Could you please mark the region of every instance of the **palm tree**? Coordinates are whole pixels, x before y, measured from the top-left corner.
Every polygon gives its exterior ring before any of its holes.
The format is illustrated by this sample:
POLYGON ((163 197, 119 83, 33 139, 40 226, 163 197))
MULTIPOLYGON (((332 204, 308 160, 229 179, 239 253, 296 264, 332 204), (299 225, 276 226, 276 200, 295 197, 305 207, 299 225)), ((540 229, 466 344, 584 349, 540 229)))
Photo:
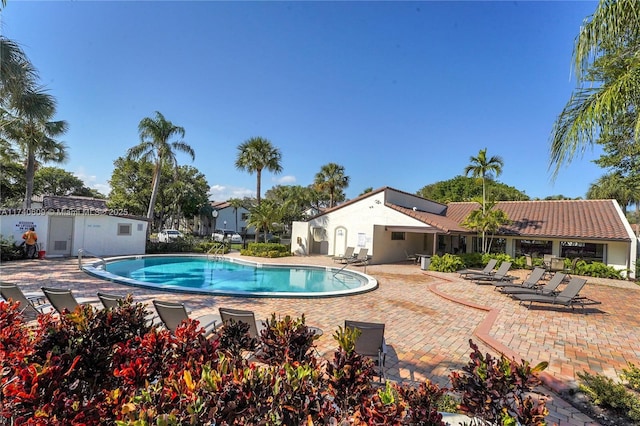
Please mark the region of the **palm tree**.
POLYGON ((229 205, 234 209, 235 221, 235 226, 234 230, 237 234, 238 230, 238 209, 244 207, 245 203, 246 202, 242 199, 238 198, 233 198, 228 200, 229 205))
POLYGON ((637 185, 634 185, 632 179, 627 179, 619 173, 610 173, 602 176, 595 182, 590 185, 586 195, 588 199, 616 199, 625 214, 628 205, 635 201, 634 193, 638 193, 637 188, 634 192, 634 190, 637 185))
MULTIPOLYGON (((493 173, 497 176, 501 174, 503 165, 504 165, 502 158, 498 156, 492 156, 491 158, 487 158, 487 148, 480 150, 477 157, 470 157, 471 164, 466 167, 464 172, 467 177, 470 173, 473 178, 482 178, 482 215, 486 216, 486 184, 485 180, 493 173)), ((482 241, 483 251, 485 250, 486 244, 486 233, 484 227, 482 230, 482 241)))
POLYGON ((147 217, 153 224, 155 203, 159 192, 160 180, 163 165, 167 164, 177 168, 176 154, 178 151, 188 154, 194 161, 195 153, 191 146, 181 140, 169 142, 172 137, 176 137, 183 138, 185 134, 184 128, 176 125, 166 119, 160 112, 156 111, 155 118, 146 117, 141 120, 138 127, 140 138, 140 143, 128 150, 127 156, 131 159, 141 159, 154 163, 154 171, 152 181, 152 191, 147 213, 147 217))
POLYGON ((329 193, 329 208, 334 207, 335 203, 336 194, 341 192, 348 187, 350 179, 349 176, 345 176, 345 168, 342 166, 335 163, 329 163, 322 166, 320 171, 315 176, 314 184, 317 190, 329 193))
POLYGON ((36 83, 38 76, 37 71, 26 56, 24 52, 17 43, 4 37, 0 36, 0 97, 5 105, 10 102, 15 95, 19 95, 24 92, 26 88, 32 88, 37 86, 36 83))
POLYGON ((247 171, 251 174, 255 172, 257 180, 257 189, 256 193, 258 207, 261 202, 261 174, 264 169, 277 174, 282 171, 281 160, 282 156, 280 150, 274 147, 269 140, 261 137, 252 137, 238 146, 238 152, 235 164, 236 168, 242 171, 247 171))
POLYGON ((63 163, 67 158, 66 147, 63 143, 56 140, 55 138, 65 133, 68 127, 67 121, 52 121, 56 111, 56 104, 55 99, 41 88, 25 87, 22 92, 16 92, 11 95, 10 110, 6 109, 1 110, 0 129, 6 138, 15 142, 24 156, 26 164, 26 184, 24 204, 24 208, 30 208, 31 204, 36 166, 38 162, 50 162, 63 163))
POLYGON ((485 212, 486 196, 486 191, 485 180, 490 177, 491 173, 497 176, 501 174, 504 163, 500 156, 492 156, 491 158, 487 158, 487 148, 480 150, 477 157, 470 157, 471 164, 466 167, 464 172, 467 177, 470 173, 473 178, 480 178, 482 181, 482 203, 483 213, 485 212))
POLYGON ((265 200, 265 202, 252 208, 251 208, 247 222, 247 225, 256 227, 256 243, 258 240, 258 235, 260 230, 264 230, 264 242, 267 242, 267 233, 273 228, 274 224, 278 224, 281 223, 283 214, 283 207, 270 200, 265 200))
POLYGON ((626 111, 634 111, 634 139, 638 140, 640 136, 640 116, 637 112, 637 107, 640 100, 640 66, 637 59, 637 53, 640 48, 640 3, 636 0, 621 0, 615 1, 601 0, 596 10, 582 26, 575 42, 573 57, 579 87, 575 91, 554 124, 551 137, 551 152, 550 165, 556 164, 555 175, 563 162, 569 162, 578 151, 584 151, 587 145, 593 144, 601 130, 613 125, 620 114, 626 111))

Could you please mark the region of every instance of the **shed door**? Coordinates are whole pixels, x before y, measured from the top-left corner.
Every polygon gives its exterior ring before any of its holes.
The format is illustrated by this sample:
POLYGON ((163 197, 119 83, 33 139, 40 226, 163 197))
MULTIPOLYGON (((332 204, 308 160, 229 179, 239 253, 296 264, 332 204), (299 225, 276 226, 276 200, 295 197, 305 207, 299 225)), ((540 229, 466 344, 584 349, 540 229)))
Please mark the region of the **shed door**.
POLYGON ((73 225, 74 217, 56 216, 51 216, 49 224, 49 231, 48 244, 46 248, 47 255, 54 255, 71 256, 71 249, 73 225))

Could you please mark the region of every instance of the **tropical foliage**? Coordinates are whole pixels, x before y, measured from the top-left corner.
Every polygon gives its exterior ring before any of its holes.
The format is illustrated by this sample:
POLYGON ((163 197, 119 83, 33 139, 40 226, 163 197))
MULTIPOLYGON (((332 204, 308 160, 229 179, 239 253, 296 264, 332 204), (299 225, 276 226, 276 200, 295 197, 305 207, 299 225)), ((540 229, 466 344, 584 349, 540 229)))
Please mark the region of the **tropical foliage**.
POLYGON ((343 201, 345 198, 343 191, 349 186, 350 177, 345 175, 345 168, 339 164, 333 163, 329 163, 322 166, 319 172, 315 175, 314 182, 315 189, 321 193, 328 194, 329 202, 328 207, 330 208, 335 206, 337 201, 343 201))
MULTIPOLYGON (((2 140, 2 163, 19 161, 24 162, 25 174, 24 207, 30 208, 33 194, 35 172, 39 163, 54 162, 61 163, 67 159, 66 145, 57 139, 67 131, 68 125, 64 120, 54 120, 56 112, 56 99, 37 83, 38 77, 37 72, 20 47, 12 41, 0 36, 0 57, 2 61, 0 72, 0 140, 2 140)), ((8 180, 5 185, 12 182, 8 180)))
POLYGON ((640 97, 640 62, 637 54, 640 49, 640 3, 634 0, 601 0, 594 13, 585 20, 575 41, 573 56, 575 71, 578 85, 554 124, 551 137, 551 152, 550 163, 555 166, 556 175, 561 165, 568 163, 578 154, 594 143, 599 134, 615 134, 620 127, 621 122, 626 121, 625 127, 631 132, 625 142, 637 143, 639 139, 640 119, 637 108, 640 97))
MULTIPOLYGON (((154 209, 154 215, 160 227, 172 227, 178 224, 185 226, 185 220, 200 214, 204 211, 207 215, 208 197, 208 184, 204 175, 197 169, 191 166, 179 166, 175 167, 165 164, 161 171, 160 183, 154 209)), ((151 198, 152 189, 148 184, 151 180, 154 173, 154 164, 145 160, 136 160, 126 157, 120 157, 114 161, 114 168, 110 181, 112 189, 108 202, 110 207, 128 210, 131 214, 144 216, 151 198)))
POLYGON ((261 179, 263 170, 267 170, 277 174, 282 171, 282 155, 279 149, 273 146, 269 140, 261 137, 252 137, 238 146, 238 151, 235 164, 236 168, 242 171, 246 171, 251 174, 256 173, 256 192, 257 204, 261 205, 261 179))
MULTIPOLYGON (((196 321, 185 321, 174 334, 148 325, 144 305, 134 303, 130 297, 114 309, 97 310, 91 306, 81 307, 56 319, 50 314, 40 316, 36 327, 25 324, 18 305, 0 301, 0 387, 2 394, 0 417, 7 424, 159 425, 204 424, 229 425, 372 425, 444 425, 438 412, 449 391, 427 381, 418 387, 388 383, 382 388, 374 385, 374 362, 354 351, 358 330, 338 329, 333 335, 338 347, 327 361, 316 356, 315 341, 318 337, 307 328, 304 317, 279 319, 272 313, 258 340, 248 337, 246 323, 228 323, 208 340, 196 321), (251 363, 244 354, 261 347, 255 354, 262 364, 251 363)), ((497 365, 489 354, 484 357, 470 341, 473 350, 470 365, 450 376, 462 403, 459 407, 469 413, 477 413, 472 402, 490 400, 490 409, 498 409, 525 425, 543 425, 545 408, 543 399, 529 397, 538 369, 502 357, 497 365), (523 403, 520 409, 512 410, 513 404, 523 403), (497 390, 489 395, 487 386, 497 390)), ((506 421, 498 420, 497 424, 508 425, 506 421)))
MULTIPOLYGON (((430 184, 423 187, 417 191, 416 195, 431 200, 445 204, 453 202, 466 202, 482 198, 482 186, 478 179, 460 175, 451 179, 430 184)), ((528 201, 530 198, 523 192, 517 189, 487 177, 485 181, 487 196, 489 199, 497 201, 528 201)))
POLYGON ((140 143, 127 151, 127 158, 135 160, 144 160, 153 163, 153 175, 151 183, 151 195, 148 203, 147 218, 152 221, 152 225, 156 225, 154 213, 155 205, 160 189, 160 183, 162 175, 162 170, 165 165, 177 168, 178 164, 176 154, 180 152, 187 154, 192 160, 196 158, 192 147, 182 140, 185 134, 184 128, 173 124, 163 116, 160 112, 156 111, 154 118, 146 117, 141 120, 138 126, 140 143), (169 141, 176 136, 180 140, 169 141))
POLYGON ((482 253, 487 253, 491 251, 491 245, 495 234, 499 231, 501 227, 510 223, 510 220, 504 211, 495 208, 496 204, 495 202, 491 202, 482 210, 478 209, 473 211, 463 220, 462 225, 479 233, 482 237, 482 253), (485 238, 488 234, 490 238, 485 238))

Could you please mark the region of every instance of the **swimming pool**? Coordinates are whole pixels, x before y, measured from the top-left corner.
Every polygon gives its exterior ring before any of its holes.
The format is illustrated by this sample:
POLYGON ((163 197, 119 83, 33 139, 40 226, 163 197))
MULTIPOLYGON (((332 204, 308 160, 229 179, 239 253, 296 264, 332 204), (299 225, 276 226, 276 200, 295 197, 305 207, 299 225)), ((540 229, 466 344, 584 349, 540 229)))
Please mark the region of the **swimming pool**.
POLYGON ((331 267, 304 265, 279 265, 255 263, 231 258, 221 258, 215 259, 204 256, 182 255, 147 255, 141 256, 110 258, 104 262, 95 262, 82 266, 83 270, 91 275, 117 283, 156 289, 201 294, 228 295, 254 297, 326 297, 347 295, 369 291, 377 288, 377 281, 370 276, 351 270, 331 267))

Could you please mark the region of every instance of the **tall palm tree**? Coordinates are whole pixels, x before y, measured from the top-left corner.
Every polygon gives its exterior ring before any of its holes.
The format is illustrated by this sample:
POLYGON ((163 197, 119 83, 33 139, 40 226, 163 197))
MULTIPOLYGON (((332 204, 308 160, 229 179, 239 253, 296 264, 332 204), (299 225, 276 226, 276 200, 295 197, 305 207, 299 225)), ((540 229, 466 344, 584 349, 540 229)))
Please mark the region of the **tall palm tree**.
POLYGON ((18 44, 10 39, 0 36, 0 98, 5 105, 12 100, 13 95, 20 95, 27 88, 31 88, 36 87, 36 83, 38 76, 37 71, 18 44))
POLYGON ((482 181, 482 203, 483 213, 485 213, 486 197, 486 185, 485 180, 493 174, 498 177, 501 173, 504 165, 503 159, 499 156, 493 156, 487 159, 487 148, 480 150, 477 157, 470 157, 471 164, 466 167, 464 172, 467 177, 470 173, 473 178, 480 178, 482 181))
POLYGON ((67 160, 66 146, 55 138, 66 133, 68 126, 67 122, 62 120, 54 121, 52 119, 56 111, 56 104, 55 99, 41 88, 25 87, 22 92, 11 93, 10 109, 1 110, 0 127, 3 136, 16 143, 26 162, 26 184, 24 204, 24 208, 30 208, 33 191, 35 171, 37 162, 52 162, 61 163, 67 160))
POLYGON ((282 171, 281 161, 282 157, 280 150, 274 147, 269 140, 261 137, 252 137, 238 146, 238 152, 235 165, 238 170, 247 171, 251 174, 255 172, 257 180, 257 188, 256 193, 258 206, 261 202, 261 176, 263 170, 267 170, 277 174, 282 171))
POLYGON ((172 141, 168 141, 174 137, 184 138, 185 132, 184 128, 175 125, 164 117, 160 112, 156 111, 154 118, 146 117, 141 120, 138 127, 140 138, 140 143, 128 150, 127 156, 131 159, 142 159, 154 163, 154 171, 152 181, 152 191, 147 213, 147 217, 153 224, 154 216, 154 209, 159 190, 161 173, 163 165, 167 164, 175 168, 177 164, 176 154, 178 151, 189 155, 193 161, 196 157, 193 148, 182 140, 172 141))
POLYGON ((640 3, 636 0, 601 0, 596 10, 581 27, 575 42, 573 56, 578 86, 554 124, 551 137, 551 152, 550 165, 556 164, 555 176, 563 162, 570 162, 577 152, 583 152, 587 146, 593 144, 601 130, 615 123, 619 114, 629 110, 634 112, 635 141, 640 138, 640 116, 637 111, 640 100, 640 64, 636 55, 640 48, 640 3), (603 57, 607 59, 604 63, 600 61, 603 57))
POLYGON ((314 184, 317 190, 329 193, 329 208, 334 207, 335 203, 336 194, 339 193, 348 187, 350 180, 349 176, 345 176, 345 168, 339 164, 333 163, 329 163, 322 166, 320 171, 315 175, 314 184))
MULTIPOLYGON (((464 172, 467 177, 470 173, 473 178, 482 178, 482 216, 486 216, 486 178, 493 174, 497 176, 501 174, 504 163, 500 156, 493 156, 487 159, 487 148, 480 150, 477 157, 470 157, 471 164, 466 167, 464 172)), ((483 252, 486 248, 486 231, 483 227, 482 232, 482 240, 483 252)))

